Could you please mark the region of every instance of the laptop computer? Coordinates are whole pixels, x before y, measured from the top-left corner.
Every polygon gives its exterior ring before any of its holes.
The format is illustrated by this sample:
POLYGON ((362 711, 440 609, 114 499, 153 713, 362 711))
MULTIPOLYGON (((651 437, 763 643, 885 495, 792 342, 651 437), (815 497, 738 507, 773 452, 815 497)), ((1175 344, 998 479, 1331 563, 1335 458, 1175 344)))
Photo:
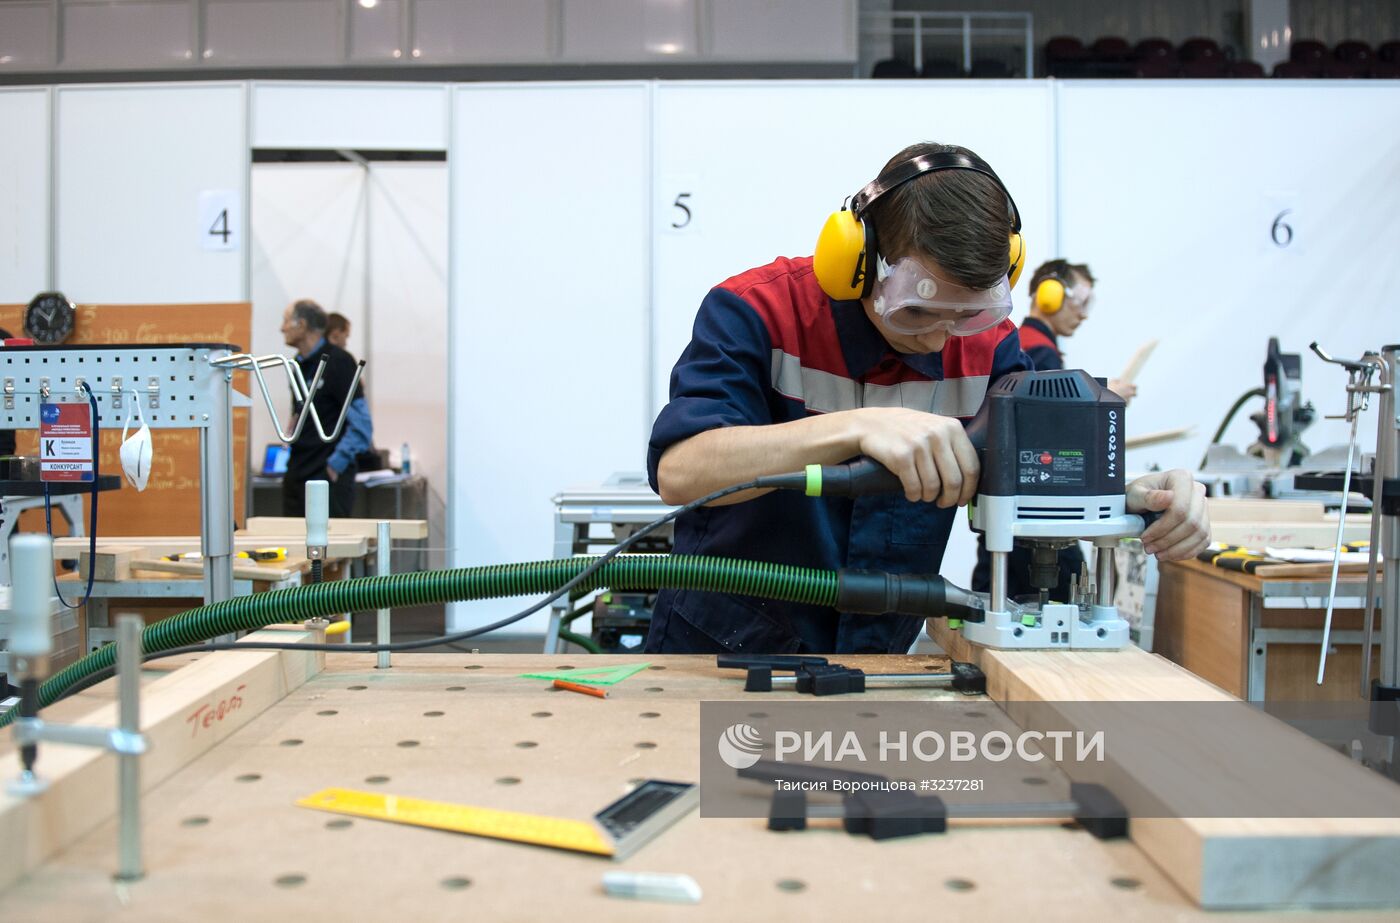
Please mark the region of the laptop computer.
POLYGON ((286 475, 290 453, 290 447, 281 443, 266 444, 263 460, 261 474, 270 477, 286 475))

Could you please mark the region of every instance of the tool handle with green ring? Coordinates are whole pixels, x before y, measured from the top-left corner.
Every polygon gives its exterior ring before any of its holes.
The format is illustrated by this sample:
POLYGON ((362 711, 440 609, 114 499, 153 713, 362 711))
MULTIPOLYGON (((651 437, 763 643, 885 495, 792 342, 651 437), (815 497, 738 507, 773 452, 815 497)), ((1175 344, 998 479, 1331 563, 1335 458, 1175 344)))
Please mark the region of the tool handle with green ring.
POLYGON ((862 457, 850 463, 822 466, 808 466, 808 496, 826 496, 851 497, 904 492, 904 487, 899 477, 874 459, 862 457))

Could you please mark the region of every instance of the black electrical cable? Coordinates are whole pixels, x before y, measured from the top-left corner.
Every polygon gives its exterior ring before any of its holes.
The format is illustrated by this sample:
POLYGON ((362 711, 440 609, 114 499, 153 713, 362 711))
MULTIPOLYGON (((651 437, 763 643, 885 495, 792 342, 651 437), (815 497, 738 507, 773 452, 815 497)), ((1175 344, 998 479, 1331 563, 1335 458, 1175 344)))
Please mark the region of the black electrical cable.
POLYGON ((1239 397, 1230 408, 1215 433, 1208 445, 1206 452, 1202 457, 1197 469, 1204 469, 1207 463, 1209 447, 1217 444, 1241 407, 1249 400, 1255 397, 1265 397, 1264 389, 1256 387, 1246 392, 1239 397))
MULTIPOLYGON (((90 600, 95 573, 99 486, 100 476, 100 412, 95 396, 86 382, 80 382, 80 386, 86 393, 92 410, 92 436, 93 474, 90 509, 90 546, 88 576, 83 598, 76 604, 70 603, 64 598, 54 575, 54 591, 60 603, 68 609, 79 609, 90 600)), ((53 536, 51 516, 51 500, 48 482, 44 482, 44 491, 46 531, 51 540, 53 536)))
MULTIPOLYGON (((261 650, 320 651, 338 653, 406 652, 452 644, 492 632, 528 617, 551 603, 587 579, 642 538, 685 513, 739 492, 786 484, 777 478, 766 477, 721 489, 682 506, 650 522, 602 555, 593 563, 548 595, 520 612, 481 627, 424 639, 378 644, 352 644, 269 642, 224 642, 181 646, 143 655, 142 662, 187 654, 239 650, 261 650)), ((57 701, 112 675, 116 667, 110 666, 77 680, 55 697, 57 701)))

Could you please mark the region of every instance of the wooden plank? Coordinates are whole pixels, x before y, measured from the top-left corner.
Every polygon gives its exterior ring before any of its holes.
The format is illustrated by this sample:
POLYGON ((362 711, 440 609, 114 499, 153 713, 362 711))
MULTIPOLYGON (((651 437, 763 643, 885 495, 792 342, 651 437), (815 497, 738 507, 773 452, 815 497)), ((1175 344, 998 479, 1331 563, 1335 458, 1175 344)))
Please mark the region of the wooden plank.
MULTIPOLYGON (((100 551, 110 547, 122 547, 136 545, 146 550, 148 558, 201 551, 200 536, 146 536, 131 538, 104 538, 99 536, 97 544, 100 551)), ((299 553, 305 549, 305 532, 298 535, 252 535, 237 532, 234 537, 234 548, 239 551, 270 547, 285 547, 289 554, 299 553)), ((360 536, 330 534, 327 555, 331 559, 361 558, 369 553, 369 542, 360 536)), ((64 537, 54 539, 55 559, 70 560, 78 558, 90 545, 87 537, 64 537)))
MULTIPOLYGON (((246 531, 251 534, 305 534, 305 519, 292 517, 249 517, 246 523, 246 531)), ((334 518, 329 521, 328 530, 333 535, 353 535, 372 540, 377 536, 378 520, 368 519, 334 518)), ((426 520, 414 519, 390 519, 390 537, 394 540, 409 540, 426 539, 428 535, 428 524, 426 520)))
MULTIPOLYGON (((1167 818, 1134 818, 1129 830, 1133 842, 1198 904, 1209 909, 1386 906, 1400 905, 1400 877, 1385 872, 1400 846, 1400 818, 1167 818)), ((1020 724, 1032 713, 1017 703, 1056 702, 1223 702, 1234 698, 1163 658, 1134 648, 1113 652, 1037 651, 996 651, 972 646, 938 620, 929 622, 934 639, 956 658, 978 663, 987 675, 989 694, 1020 724)), ((1141 755, 1114 753, 1119 776, 1150 790, 1154 779, 1198 778, 1205 784, 1248 792, 1274 781, 1272 767, 1288 766, 1290 778, 1316 778, 1315 791, 1338 789, 1369 799, 1383 812, 1399 796, 1390 782, 1324 746, 1280 724, 1277 735, 1253 734, 1248 753, 1210 736, 1215 730, 1205 726, 1192 735, 1173 735, 1172 747, 1141 755)))
POLYGON ((1272 521, 1293 522, 1318 522, 1325 518, 1325 509, 1321 501, 1275 500, 1240 498, 1207 498, 1207 507, 1212 524, 1228 521, 1240 521, 1256 523, 1272 521))
MULTIPOLYGON (((1329 548, 1334 546, 1337 533, 1337 521, 1299 522, 1272 521, 1250 522, 1227 521, 1218 522, 1211 518, 1211 537, 1213 541, 1242 546, 1254 550, 1262 550, 1267 547, 1284 548, 1329 548)), ((1343 534, 1343 542, 1363 541, 1369 538, 1369 516, 1348 515, 1343 534)))
MULTIPOLYGON (((298 651, 219 652, 143 685, 141 723, 150 750, 141 759, 141 781, 144 792, 152 789, 265 711, 322 669, 325 655, 298 651)), ((114 815, 116 805, 115 756, 94 749, 41 744, 35 769, 48 783, 48 789, 36 796, 20 799, 0 789, 0 842, 5 844, 6 861, 0 863, 0 891, 114 815)), ((273 628, 247 636, 251 639, 284 641, 315 640, 324 635, 299 628, 288 630, 273 628)), ((0 778, 15 779, 21 767, 8 732, 0 751, 0 778)), ((101 705, 73 721, 80 724, 115 726, 116 704, 101 705)))
MULTIPOLYGON (((131 562, 134 557, 146 553, 142 547, 130 545, 99 545, 94 572, 94 579, 100 581, 125 580, 129 575, 131 562)), ((86 580, 91 562, 89 551, 83 551, 79 559, 79 574, 82 579, 86 580)))
POLYGON ((1167 442, 1176 441, 1190 436, 1194 431, 1194 426, 1189 426, 1141 434, 1125 437, 1124 446, 1129 449, 1140 448, 1167 442))
MULTIPOLYGON (((303 557, 282 562, 256 563, 243 559, 235 559, 232 568, 232 574, 235 579, 276 582, 289 578, 309 568, 309 562, 303 557)), ((131 569, 140 571, 197 576, 203 576, 205 569, 203 561, 198 560, 184 561, 171 561, 162 559, 140 558, 130 561, 131 569)))
POLYGON ((1159 342, 1156 338, 1143 343, 1133 355, 1118 378, 1127 383, 1133 383, 1159 342))

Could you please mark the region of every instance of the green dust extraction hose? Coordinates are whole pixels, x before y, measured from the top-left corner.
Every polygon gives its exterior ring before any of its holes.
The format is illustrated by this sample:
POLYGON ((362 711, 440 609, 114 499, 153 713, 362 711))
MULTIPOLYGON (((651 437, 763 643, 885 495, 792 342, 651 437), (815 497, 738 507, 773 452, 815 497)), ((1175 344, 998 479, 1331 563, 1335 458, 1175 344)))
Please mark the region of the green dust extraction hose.
MULTIPOLYGON (((327 616, 335 613, 547 593, 552 592, 598 560, 594 555, 574 558, 351 579, 244 596, 192 609, 146 626, 142 634, 142 650, 151 653, 200 642, 233 632, 255 630, 272 624, 327 616)), ((724 592, 820 606, 837 606, 839 577, 835 571, 723 558, 664 555, 622 555, 609 562, 578 586, 583 592, 605 586, 619 590, 669 588, 724 592)), ((107 645, 64 669, 40 686, 40 707, 48 707, 72 684, 113 665, 116 645, 107 645)), ((18 713, 12 710, 0 718, 2 728, 18 713)))

